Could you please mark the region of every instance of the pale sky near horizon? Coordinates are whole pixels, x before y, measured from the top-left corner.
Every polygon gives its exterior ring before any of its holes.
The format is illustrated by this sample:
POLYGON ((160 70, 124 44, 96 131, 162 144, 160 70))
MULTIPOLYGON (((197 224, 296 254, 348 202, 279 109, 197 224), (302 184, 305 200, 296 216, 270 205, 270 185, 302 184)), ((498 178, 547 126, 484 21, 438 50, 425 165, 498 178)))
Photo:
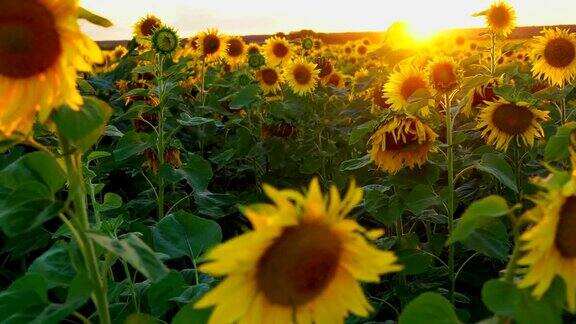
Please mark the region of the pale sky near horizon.
MULTIPOLYGON (((294 31, 302 29, 311 29, 318 32, 369 31, 386 30, 393 21, 405 21, 418 33, 424 34, 433 32, 441 29, 483 26, 485 20, 481 17, 470 17, 473 13, 483 10, 491 4, 492 0, 337 0, 330 1, 308 0, 203 0, 80 0, 82 6, 111 20, 115 26, 108 28, 102 28, 82 22, 81 27, 95 40, 131 39, 133 25, 139 18, 148 14, 154 14, 166 24, 176 29, 182 37, 187 37, 210 27, 215 27, 226 34, 243 35, 294 31)), ((537 25, 576 24, 576 0, 508 0, 516 10, 519 25, 537 25)))

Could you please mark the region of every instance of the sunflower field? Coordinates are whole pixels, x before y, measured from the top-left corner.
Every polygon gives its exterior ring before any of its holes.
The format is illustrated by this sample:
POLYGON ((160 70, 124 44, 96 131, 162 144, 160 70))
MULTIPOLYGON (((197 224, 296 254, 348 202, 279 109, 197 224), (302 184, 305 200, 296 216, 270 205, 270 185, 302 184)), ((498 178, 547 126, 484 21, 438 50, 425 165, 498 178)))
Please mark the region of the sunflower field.
POLYGON ((216 27, 194 35, 182 35, 151 14, 134 23, 133 40, 105 50, 80 30, 78 19, 105 27, 111 22, 79 6, 78 0, 0 0, 0 323, 199 323, 219 324, 444 323, 576 323, 576 33, 567 28, 543 28, 537 36, 510 38, 516 26, 516 9, 501 1, 474 15, 486 23, 480 33, 448 32, 427 43, 412 43, 397 24, 376 40, 368 37, 332 43, 312 33, 270 35, 262 42, 248 42, 244 37, 222 34, 216 27))

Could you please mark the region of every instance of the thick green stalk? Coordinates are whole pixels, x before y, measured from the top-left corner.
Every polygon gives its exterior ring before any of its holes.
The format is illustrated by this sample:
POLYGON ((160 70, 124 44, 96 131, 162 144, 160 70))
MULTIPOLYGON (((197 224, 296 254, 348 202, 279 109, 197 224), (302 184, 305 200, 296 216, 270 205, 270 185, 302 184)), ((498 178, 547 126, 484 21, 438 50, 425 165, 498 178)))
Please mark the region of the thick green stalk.
POLYGON ((496 36, 494 32, 491 31, 490 33, 491 49, 491 61, 490 72, 491 76, 494 76, 495 74, 496 58, 496 44, 495 40, 496 36))
POLYGON ((94 289, 92 293, 92 299, 96 307, 100 323, 105 324, 112 323, 108 309, 107 285, 100 273, 94 245, 92 241, 88 238, 86 234, 90 229, 84 181, 81 165, 81 156, 79 152, 73 153, 70 152, 70 147, 65 139, 61 138, 61 142, 64 153, 67 175, 74 206, 74 221, 72 222, 76 228, 79 238, 83 242, 77 242, 85 247, 82 250, 84 262, 94 289))
MULTIPOLYGON (((448 188, 448 200, 447 204, 448 220, 448 227, 449 235, 453 234, 454 226, 454 173, 453 140, 453 123, 451 109, 451 103, 448 94, 444 94, 445 119, 446 127, 447 154, 448 188)), ((454 245, 450 243, 449 247, 448 264, 449 276, 451 284, 450 292, 449 296, 452 303, 454 304, 455 300, 454 296, 455 290, 454 255, 454 245)))
MULTIPOLYGON (((157 153, 158 163, 160 169, 164 164, 165 142, 165 118, 164 111, 165 113, 164 91, 163 66, 164 60, 160 53, 157 60, 158 64, 158 74, 157 72, 159 104, 158 107, 159 111, 158 130, 157 153)), ((164 216, 164 208, 165 186, 164 179, 160 173, 158 175, 158 199, 157 204, 158 216, 158 220, 161 220, 164 216)))

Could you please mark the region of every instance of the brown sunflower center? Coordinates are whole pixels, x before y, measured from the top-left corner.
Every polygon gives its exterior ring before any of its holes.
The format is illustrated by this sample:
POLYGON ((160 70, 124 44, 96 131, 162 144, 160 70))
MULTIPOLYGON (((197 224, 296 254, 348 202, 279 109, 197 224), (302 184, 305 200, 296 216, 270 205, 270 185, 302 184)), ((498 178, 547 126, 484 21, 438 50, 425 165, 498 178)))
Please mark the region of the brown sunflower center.
POLYGON ((259 288, 271 303, 287 306, 297 306, 305 304, 317 297, 324 291, 334 278, 338 267, 342 250, 342 244, 339 238, 324 224, 303 224, 302 225, 287 227, 283 232, 265 252, 260 259, 257 266, 256 280, 259 288))
POLYGON ((340 75, 334 73, 332 74, 331 74, 329 78, 327 83, 336 87, 340 85, 341 81, 341 79, 340 75))
POLYGON ((278 42, 273 44, 273 52, 274 56, 279 58, 283 58, 287 55, 289 51, 288 47, 285 44, 278 42))
POLYGON ((153 34, 154 30, 160 27, 160 23, 157 19, 149 17, 150 18, 147 18, 141 23, 140 28, 142 35, 146 36, 150 36, 153 34))
POLYGON ((402 82, 400 92, 403 98, 406 100, 412 96, 417 90, 426 88, 426 82, 419 76, 411 76, 402 82))
POLYGON ((386 151, 395 151, 404 150, 412 145, 418 144, 418 139, 417 135, 413 134, 404 134, 404 138, 400 137, 395 139, 392 133, 386 133, 385 143, 386 147, 385 146, 386 151))
POLYGON ((497 6, 493 8, 489 11, 488 16, 489 25, 496 28, 502 28, 509 24, 511 20, 511 17, 509 12, 507 8, 506 7, 501 5, 502 6, 497 6))
POLYGON ((436 89, 443 90, 451 90, 456 87, 457 83, 457 76, 454 65, 448 62, 444 62, 435 64, 432 68, 431 75, 433 84, 436 89))
POLYGON ((21 1, 5 0, 0 0, 0 75, 17 79, 25 79, 42 73, 49 69, 58 59, 62 52, 62 48, 59 35, 54 17, 50 10, 36 0, 21 1))
POLYGON ((544 57, 547 63, 553 67, 558 68, 565 68, 573 62, 576 57, 576 50, 572 42, 564 38, 556 38, 549 41, 547 43, 544 50, 544 57))
POLYGON ((525 132, 531 125, 534 119, 534 115, 529 108, 509 103, 501 104, 493 111, 492 121, 498 130, 510 135, 519 135, 525 132))
POLYGON ((567 198, 560 210, 559 220, 557 225, 555 241, 556 247, 562 256, 566 258, 576 258, 576 235, 573 234, 576 230, 576 196, 572 196, 567 198))
POLYGON ((216 35, 212 34, 209 34, 204 37, 202 44, 203 46, 203 54, 206 55, 210 55, 214 54, 219 50, 221 43, 221 42, 220 38, 216 35))
POLYGON ((256 46, 250 46, 248 49, 248 53, 251 54, 259 54, 259 48, 256 46))
POLYGON ((261 70, 260 75, 261 73, 261 78, 262 80, 265 84, 270 86, 276 84, 276 81, 277 83, 279 77, 277 72, 274 69, 268 68, 261 70))
POLYGON ((238 57, 242 55, 244 51, 244 47, 242 42, 238 39, 230 39, 228 42, 228 55, 235 58, 238 57))
POLYGON ((302 65, 299 65, 294 68, 293 73, 294 78, 297 83, 301 85, 306 85, 310 82, 312 78, 312 74, 311 72, 306 66, 302 65))
POLYGON ((357 48, 357 53, 361 55, 365 55, 367 52, 367 47, 362 45, 357 48))

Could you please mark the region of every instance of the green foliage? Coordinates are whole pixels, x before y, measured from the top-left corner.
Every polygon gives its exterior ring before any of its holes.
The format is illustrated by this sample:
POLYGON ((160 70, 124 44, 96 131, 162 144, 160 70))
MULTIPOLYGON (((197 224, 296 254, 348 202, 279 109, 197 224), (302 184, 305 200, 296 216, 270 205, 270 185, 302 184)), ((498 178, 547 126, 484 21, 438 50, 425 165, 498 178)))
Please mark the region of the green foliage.
POLYGON ((399 319, 399 324, 417 324, 421 323, 434 324, 456 324, 461 323, 459 320, 453 307, 447 299, 436 293, 424 293, 409 303, 403 311, 399 319))

